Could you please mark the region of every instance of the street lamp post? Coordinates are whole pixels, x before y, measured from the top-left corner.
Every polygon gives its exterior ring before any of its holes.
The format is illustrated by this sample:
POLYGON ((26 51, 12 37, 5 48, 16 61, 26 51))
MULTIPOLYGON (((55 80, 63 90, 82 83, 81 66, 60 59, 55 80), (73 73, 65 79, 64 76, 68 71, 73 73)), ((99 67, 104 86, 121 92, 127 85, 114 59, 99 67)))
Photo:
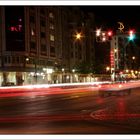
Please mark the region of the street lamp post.
POLYGON ((64 74, 65 70, 66 69, 62 68, 62 83, 64 83, 64 74))
POLYGON ((37 85, 37 60, 35 58, 35 82, 37 85))
POLYGON ((132 58, 132 69, 134 69, 135 61, 136 57, 134 55, 132 58))
POLYGON ((73 76, 72 80, 73 78, 72 82, 75 82, 74 73, 75 75, 75 69, 72 69, 72 78, 73 76))

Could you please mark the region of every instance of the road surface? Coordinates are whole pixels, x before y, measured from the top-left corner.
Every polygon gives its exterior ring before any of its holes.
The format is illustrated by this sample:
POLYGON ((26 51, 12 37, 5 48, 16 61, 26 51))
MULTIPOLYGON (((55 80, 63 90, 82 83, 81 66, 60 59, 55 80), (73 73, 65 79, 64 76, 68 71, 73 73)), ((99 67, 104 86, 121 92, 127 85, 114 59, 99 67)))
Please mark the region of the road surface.
POLYGON ((98 87, 93 87, 89 87, 71 88, 60 88, 43 89, 45 88, 38 89, 24 90, 8 89, 0 93, 0 134, 138 134, 140 131, 140 89, 133 89, 131 95, 127 96, 118 96, 100 97, 98 92, 98 87))

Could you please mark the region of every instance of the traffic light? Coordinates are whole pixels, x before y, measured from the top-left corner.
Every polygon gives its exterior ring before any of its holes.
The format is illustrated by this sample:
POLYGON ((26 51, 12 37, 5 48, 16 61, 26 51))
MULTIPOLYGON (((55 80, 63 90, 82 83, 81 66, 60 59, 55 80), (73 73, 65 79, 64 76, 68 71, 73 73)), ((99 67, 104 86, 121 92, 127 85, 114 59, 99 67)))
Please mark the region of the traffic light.
POLYGON ((97 29, 96 32, 96 42, 101 42, 101 29, 97 29))
POLYGON ((113 35, 112 31, 109 31, 107 32, 108 40, 111 40, 112 39, 112 35, 113 35))
POLYGON ((134 40, 135 36, 134 32, 135 31, 131 30, 129 32, 129 38, 130 42, 132 40, 134 40))

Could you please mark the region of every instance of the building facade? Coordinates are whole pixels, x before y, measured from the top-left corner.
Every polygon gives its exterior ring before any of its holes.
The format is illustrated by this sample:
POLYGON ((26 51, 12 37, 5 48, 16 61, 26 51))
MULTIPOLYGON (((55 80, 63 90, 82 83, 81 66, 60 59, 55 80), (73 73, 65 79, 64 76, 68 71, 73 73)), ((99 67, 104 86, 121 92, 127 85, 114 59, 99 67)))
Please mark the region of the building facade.
MULTIPOLYGON (((3 85, 10 83, 15 85, 30 84, 61 83, 65 79, 70 79, 63 82, 73 82, 66 74, 71 72, 77 62, 85 60, 90 62, 94 61, 94 47, 92 42, 94 38, 89 19, 91 19, 93 24, 93 17, 87 17, 86 21, 84 19, 85 25, 81 22, 81 19, 77 19, 78 15, 74 18, 75 14, 75 10, 70 8, 65 7, 39 6, 4 6, 0 8, 0 14, 2 18, 0 25, 0 84, 3 85), (83 34, 88 35, 88 37, 80 39, 79 43, 71 39, 74 32, 79 30, 83 32, 83 34)), ((78 13, 82 14, 79 8, 77 10, 78 13)))
POLYGON ((138 45, 137 47, 133 40, 130 40, 129 37, 128 33, 125 33, 117 32, 116 35, 113 36, 111 42, 110 59, 111 68, 112 70, 112 74, 116 74, 113 76, 121 75, 125 77, 129 75, 129 77, 136 77, 136 75, 139 75, 139 50, 140 52, 138 45))

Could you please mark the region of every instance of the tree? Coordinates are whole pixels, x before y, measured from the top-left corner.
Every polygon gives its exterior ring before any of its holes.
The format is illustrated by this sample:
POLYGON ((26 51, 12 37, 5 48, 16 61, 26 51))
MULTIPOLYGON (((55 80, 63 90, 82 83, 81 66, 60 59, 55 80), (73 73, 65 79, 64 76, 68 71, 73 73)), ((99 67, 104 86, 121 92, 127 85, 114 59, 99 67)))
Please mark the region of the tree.
POLYGON ((92 70, 90 64, 88 64, 88 63, 84 61, 76 65, 76 69, 78 73, 83 74, 88 74, 92 72, 92 70))

